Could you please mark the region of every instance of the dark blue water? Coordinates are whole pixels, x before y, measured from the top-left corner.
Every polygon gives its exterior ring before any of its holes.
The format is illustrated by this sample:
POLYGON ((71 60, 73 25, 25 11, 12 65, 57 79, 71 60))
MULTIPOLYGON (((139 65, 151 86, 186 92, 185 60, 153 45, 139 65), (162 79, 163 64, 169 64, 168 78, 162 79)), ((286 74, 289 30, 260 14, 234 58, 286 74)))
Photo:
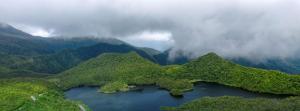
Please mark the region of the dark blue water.
POLYGON ((228 95, 233 96, 240 96, 249 98, 258 97, 276 98, 279 96, 273 95, 256 93, 250 92, 236 88, 229 87, 221 85, 210 83, 200 83, 194 86, 194 90, 184 94, 184 97, 180 98, 173 97, 169 95, 168 91, 160 89, 154 86, 143 86, 141 90, 131 91, 127 92, 123 92, 112 94, 105 94, 97 92, 98 87, 86 87, 74 88, 70 90, 65 92, 66 98, 73 100, 78 100, 83 102, 87 105, 94 111, 159 111, 160 106, 177 106, 183 103, 194 99, 203 97, 207 96, 211 96, 211 97, 228 95))

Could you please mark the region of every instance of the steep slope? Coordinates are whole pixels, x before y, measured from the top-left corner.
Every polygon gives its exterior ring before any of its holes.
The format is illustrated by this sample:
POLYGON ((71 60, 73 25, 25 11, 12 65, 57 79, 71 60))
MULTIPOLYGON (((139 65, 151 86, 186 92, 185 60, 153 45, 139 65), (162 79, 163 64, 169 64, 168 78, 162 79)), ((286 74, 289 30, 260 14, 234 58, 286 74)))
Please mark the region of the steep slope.
POLYGON ((45 54, 52 53, 53 51, 48 49, 48 44, 44 41, 47 40, 40 37, 33 37, 33 36, 15 28, 14 27, 7 24, 0 24, 0 52, 5 54, 22 55, 26 55, 26 56, 30 55, 45 54))
POLYGON ((283 94, 291 94, 300 95, 300 76, 296 75, 288 75, 288 74, 276 71, 259 69, 246 67, 239 65, 233 63, 229 61, 223 59, 214 53, 210 53, 203 56, 196 60, 190 62, 184 65, 184 66, 189 74, 186 75, 187 78, 193 78, 193 79, 197 78, 203 80, 203 81, 214 82, 231 86, 238 87, 249 90, 254 91, 270 93, 283 94))
POLYGON ((0 49, 1 53, 7 54, 20 55, 24 55, 26 56, 31 55, 44 54, 48 54, 53 52, 52 50, 48 50, 48 46, 47 45, 42 43, 40 40, 36 40, 33 38, 26 36, 23 37, 11 35, 4 35, 0 33, 0 49))
POLYGON ((20 36, 23 37, 21 36, 25 37, 23 36, 27 37, 30 37, 31 35, 24 32, 15 28, 8 24, 2 23, 0 23, 0 33, 4 35, 9 35, 20 36))
POLYGON ((48 38, 44 38, 36 36, 33 36, 17 29, 7 24, 0 24, 0 52, 3 54, 15 55, 32 56, 46 54, 50 54, 61 50, 64 49, 72 47, 79 48, 77 47, 85 46, 89 44, 95 44, 96 40, 91 38, 77 39, 64 39, 48 38))
POLYGON ((102 85, 110 82, 117 81, 123 81, 129 84, 133 83, 146 84, 150 84, 154 83, 153 79, 161 73, 159 65, 157 65, 141 57, 135 52, 131 52, 126 54, 114 54, 116 53, 103 54, 95 58, 89 60, 71 69, 66 71, 50 80, 56 83, 64 89, 67 89, 71 87, 75 87, 81 85, 102 85))

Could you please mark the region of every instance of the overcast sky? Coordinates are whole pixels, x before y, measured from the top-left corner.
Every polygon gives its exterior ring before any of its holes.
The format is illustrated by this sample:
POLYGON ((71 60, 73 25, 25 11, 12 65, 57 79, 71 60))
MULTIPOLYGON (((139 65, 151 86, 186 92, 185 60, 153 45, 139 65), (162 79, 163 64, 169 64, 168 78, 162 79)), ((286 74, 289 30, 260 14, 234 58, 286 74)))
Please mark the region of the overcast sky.
POLYGON ((226 57, 244 57, 256 60, 263 60, 266 58, 286 58, 297 57, 300 53, 300 0, 1 0, 0 9, 0 21, 11 24, 21 29, 34 35, 51 36, 55 36, 62 35, 67 36, 92 35, 102 37, 112 37, 119 38, 135 45, 151 47, 162 50, 173 47, 173 55, 177 50, 182 50, 188 55, 195 58, 208 52, 214 52, 226 57))

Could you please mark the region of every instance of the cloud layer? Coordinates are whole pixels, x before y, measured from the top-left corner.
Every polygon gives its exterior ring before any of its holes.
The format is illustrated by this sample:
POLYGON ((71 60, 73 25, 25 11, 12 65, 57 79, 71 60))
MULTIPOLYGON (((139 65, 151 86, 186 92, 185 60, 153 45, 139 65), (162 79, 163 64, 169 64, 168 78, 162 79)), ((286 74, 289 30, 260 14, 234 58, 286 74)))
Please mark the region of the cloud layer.
POLYGON ((104 37, 134 37, 145 32, 158 33, 163 32, 162 35, 169 32, 174 40, 166 41, 169 43, 172 41, 173 47, 172 55, 176 57, 176 51, 183 50, 185 54, 195 58, 208 52, 215 52, 226 57, 245 57, 254 60, 263 60, 266 58, 286 58, 297 57, 300 52, 300 1, 294 0, 1 0, 0 9, 0 21, 10 23, 19 26, 37 27, 50 32, 54 35, 66 35, 70 36, 87 35, 94 35, 104 37))

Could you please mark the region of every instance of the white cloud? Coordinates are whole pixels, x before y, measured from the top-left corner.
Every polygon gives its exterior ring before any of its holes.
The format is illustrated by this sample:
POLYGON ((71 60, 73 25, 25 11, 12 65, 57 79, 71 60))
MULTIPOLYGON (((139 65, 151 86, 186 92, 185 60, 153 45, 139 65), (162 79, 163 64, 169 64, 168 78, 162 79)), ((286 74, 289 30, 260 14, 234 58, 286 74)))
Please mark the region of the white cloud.
POLYGON ((34 36, 48 37, 55 36, 53 33, 55 31, 52 29, 47 30, 40 27, 30 26, 31 25, 17 24, 10 24, 12 25, 18 29, 23 29, 21 30, 34 36))
POLYGON ((132 40, 136 45, 157 47, 158 44, 165 48, 165 44, 169 44, 168 38, 158 37, 167 35, 161 34, 153 34, 152 32, 158 33, 167 32, 171 34, 173 42, 170 46, 174 46, 174 53, 177 50, 182 50, 188 55, 195 57, 202 55, 208 52, 215 52, 223 56, 230 57, 244 57, 252 59, 281 58, 299 57, 300 51, 300 0, 1 0, 0 9, 0 21, 10 23, 21 24, 25 24, 36 27, 40 27, 44 30, 50 32, 48 29, 55 30, 50 34, 61 35, 94 35, 104 37, 126 37, 138 35, 143 37, 134 37, 138 40, 132 40), (144 34, 146 32, 151 34, 144 34))
POLYGON ((153 48, 158 50, 163 51, 167 49, 172 47, 174 45, 174 41, 170 32, 155 32, 146 31, 142 32, 127 36, 128 37, 119 37, 119 39, 123 40, 131 44, 133 44, 140 47, 148 47, 153 48))
POLYGON ((36 31, 31 33, 32 35, 37 36, 46 37, 50 37, 51 34, 48 32, 44 30, 36 30, 36 31))

